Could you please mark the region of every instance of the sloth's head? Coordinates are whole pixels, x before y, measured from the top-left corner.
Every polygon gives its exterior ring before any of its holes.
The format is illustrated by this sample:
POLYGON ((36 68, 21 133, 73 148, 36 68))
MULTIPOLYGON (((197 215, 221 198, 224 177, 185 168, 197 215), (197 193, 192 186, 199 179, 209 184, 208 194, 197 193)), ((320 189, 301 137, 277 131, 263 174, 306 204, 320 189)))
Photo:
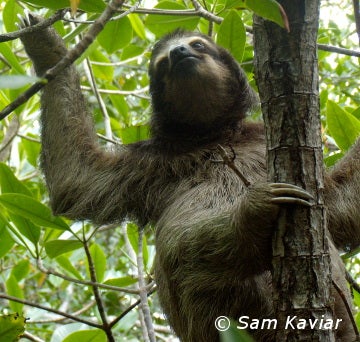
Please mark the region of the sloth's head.
POLYGON ((152 98, 153 112, 153 132, 156 133, 162 125, 164 130, 174 127, 177 132, 170 132, 187 135, 189 130, 196 130, 196 135, 207 134, 211 128, 221 129, 227 125, 232 126, 243 118, 248 110, 254 105, 255 96, 241 68, 228 51, 215 44, 208 36, 197 33, 178 30, 162 38, 154 47, 149 69, 150 83, 150 91, 152 98))

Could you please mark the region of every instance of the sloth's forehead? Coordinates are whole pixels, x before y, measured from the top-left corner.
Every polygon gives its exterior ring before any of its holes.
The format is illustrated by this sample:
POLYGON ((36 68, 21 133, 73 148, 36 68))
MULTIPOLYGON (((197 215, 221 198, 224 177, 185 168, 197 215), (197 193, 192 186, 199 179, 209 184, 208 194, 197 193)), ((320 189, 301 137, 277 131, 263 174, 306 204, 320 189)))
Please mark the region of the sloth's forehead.
POLYGON ((200 37, 196 36, 191 36, 193 37, 179 37, 171 39, 165 45, 163 50, 170 51, 175 47, 181 45, 188 45, 195 41, 200 41, 206 44, 207 42, 206 40, 200 37))

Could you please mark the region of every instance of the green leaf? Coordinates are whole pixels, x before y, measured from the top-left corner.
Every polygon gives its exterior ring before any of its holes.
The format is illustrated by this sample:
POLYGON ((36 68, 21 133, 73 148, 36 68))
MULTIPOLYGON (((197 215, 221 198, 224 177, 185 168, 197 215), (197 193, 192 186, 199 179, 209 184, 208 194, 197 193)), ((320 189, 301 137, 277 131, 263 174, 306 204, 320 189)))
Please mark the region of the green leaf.
POLYGON ((145 40, 146 40, 146 38, 145 27, 143 22, 139 17, 139 15, 131 14, 130 13, 127 17, 130 21, 133 29, 140 39, 145 40))
POLYGON ((20 74, 25 74, 25 71, 19 62, 18 59, 12 50, 12 49, 8 42, 4 42, 0 44, 0 53, 6 60, 13 69, 14 71, 20 74))
MULTIPOLYGON (((9 295, 22 299, 24 298, 23 290, 20 287, 17 280, 14 275, 10 275, 5 284, 6 284, 6 290, 9 295)), ((12 301, 10 301, 9 304, 10 308, 15 312, 19 312, 18 313, 23 311, 23 304, 12 301)))
MULTIPOLYGON (((28 139, 23 138, 25 139, 22 139, 22 145, 26 154, 26 160, 33 166, 37 168, 38 166, 38 159, 41 147, 41 144, 37 142, 28 140, 28 139)), ((27 136, 30 138, 38 138, 34 135, 29 133, 25 136, 27 136)))
POLYGON ((97 244, 93 244, 90 248, 90 251, 94 265, 95 271, 97 278, 98 283, 103 281, 106 269, 106 256, 104 252, 101 247, 97 244))
POLYGON ((331 167, 335 165, 337 161, 344 157, 344 155, 345 154, 339 151, 337 152, 332 154, 325 158, 324 157, 324 162, 326 166, 327 167, 331 167))
MULTIPOLYGON (((112 81, 114 76, 114 68, 110 66, 93 64, 92 67, 94 74, 96 79, 101 79, 109 81, 112 81)), ((110 61, 102 52, 97 49, 94 49, 89 56, 90 60, 92 61, 110 63, 110 61)), ((92 46, 95 44, 99 45, 95 42, 92 46)))
POLYGON ((289 32, 289 26, 288 19, 285 12, 283 8, 277 1, 273 0, 228 0, 226 4, 226 8, 244 8, 248 9, 252 11, 257 15, 276 23, 281 27, 285 28, 289 32))
MULTIPOLYGON (((232 321, 231 322, 231 324, 228 329, 224 330, 225 331, 220 331, 220 341, 223 342, 255 342, 251 336, 244 330, 240 330, 236 328, 236 322, 232 321)), ((214 324, 222 324, 218 326, 220 327, 224 326, 223 325, 223 324, 227 324, 231 321, 228 321, 224 318, 226 321, 220 322, 222 321, 218 321, 214 324)))
POLYGON ((80 248, 84 246, 83 245, 80 241, 76 240, 53 240, 45 243, 45 249, 47 254, 50 258, 54 258, 59 256, 60 255, 80 248))
POLYGON ((328 99, 327 108, 327 123, 329 131, 331 135, 334 139, 341 150, 345 151, 349 149, 353 144, 360 133, 360 121, 356 117, 344 110, 338 105, 334 102, 328 99))
POLYGON ((27 278, 26 277, 30 271, 30 263, 28 259, 22 259, 24 260, 20 260, 13 268, 11 272, 11 274, 15 277, 18 282, 25 278, 27 278))
POLYGON ((127 235, 130 243, 136 254, 138 250, 138 226, 134 223, 128 223, 127 226, 127 235))
POLYGON ((0 341, 7 342, 9 342, 18 341, 19 337, 25 330, 25 326, 26 320, 23 316, 16 313, 14 314, 0 316, 0 341))
MULTIPOLYGON (((199 17, 189 16, 190 17, 175 15, 165 15, 149 14, 145 21, 145 26, 158 37, 170 32, 178 28, 182 28, 191 31, 195 29, 199 21, 199 17)), ((157 4, 154 8, 161 9, 180 10, 184 10, 187 8, 183 5, 175 2, 167 1, 162 1, 157 4)))
POLYGON ((139 126, 133 126, 127 127, 121 130, 120 135, 121 138, 124 144, 128 144, 139 141, 144 140, 145 140, 149 137, 150 131, 149 125, 143 125, 139 126))
MULTIPOLYGON (((64 8, 68 8, 70 4, 69 0, 24 0, 23 2, 33 5, 41 7, 43 7, 55 10, 64 8)), ((81 0, 79 4, 78 8, 86 12, 88 12, 101 13, 105 8, 105 2, 102 0, 81 0)))
MULTIPOLYGON (((2 193, 19 193, 31 197, 32 195, 29 189, 21 182, 17 179, 10 168, 4 163, 0 163, 0 184, 2 193)), ((27 238, 34 244, 38 243, 40 236, 40 228, 27 219, 21 216, 11 213, 10 218, 18 229, 21 234, 22 234, 27 238)))
POLYGON ((106 342, 107 338, 105 332, 99 329, 94 329, 90 330, 83 330, 77 331, 67 336, 62 342, 80 342, 78 341, 87 342, 106 342))
POLYGON ((350 113, 358 119, 360 119, 360 107, 357 108, 350 113))
POLYGON ((219 30, 217 34, 217 43, 223 47, 229 50, 238 62, 241 63, 243 58, 246 39, 246 31, 240 15, 239 15, 238 11, 230 10, 220 25, 219 30))
POLYGON ((18 19, 17 14, 21 14, 23 13, 22 9, 17 3, 15 0, 7 0, 3 9, 2 18, 4 22, 5 27, 8 33, 9 32, 18 30, 17 26, 14 24, 18 22, 18 19))
POLYGON ((113 286, 122 287, 126 287, 134 284, 137 283, 137 279, 129 276, 125 276, 127 277, 114 278, 106 280, 104 283, 105 284, 113 286))
POLYGON ((22 194, 8 193, 0 195, 0 203, 10 211, 16 214, 24 217, 29 219, 36 224, 41 226, 53 228, 63 230, 70 230, 68 225, 60 217, 56 217, 52 215, 50 209, 41 203, 30 197, 22 194))
MULTIPOLYGON (((128 223, 127 226, 127 235, 130 243, 132 247, 136 254, 138 253, 139 232, 138 234, 139 227, 134 223, 128 223)), ((143 235, 143 257, 144 265, 147 265, 148 261, 148 251, 146 237, 147 236, 143 235)))
POLYGON ((21 193, 25 195, 30 196, 32 195, 29 189, 20 181, 19 181, 10 168, 6 164, 2 163, 0 163, 0 185, 2 193, 21 193))
POLYGON ((55 259, 58 264, 65 270, 69 272, 69 273, 73 275, 78 279, 83 279, 82 275, 78 272, 78 271, 73 265, 69 258, 63 255, 59 256, 55 259))
POLYGON ((108 22, 105 27, 98 36, 97 39, 100 45, 110 54, 128 45, 132 38, 132 26, 129 19, 127 17, 121 18, 123 19, 108 22))
POLYGON ((40 228, 32 223, 29 219, 23 217, 10 212, 10 216, 9 214, 11 220, 22 235, 24 236, 28 239, 35 245, 39 242, 40 238, 41 232, 40 228))
POLYGON ((1 258, 9 252, 14 244, 14 241, 9 233, 6 228, 6 224, 0 216, 0 258, 1 258))
POLYGON ((42 79, 36 77, 21 75, 10 75, 8 76, 0 76, 0 89, 14 89, 21 88, 26 85, 32 83, 36 82, 42 79))

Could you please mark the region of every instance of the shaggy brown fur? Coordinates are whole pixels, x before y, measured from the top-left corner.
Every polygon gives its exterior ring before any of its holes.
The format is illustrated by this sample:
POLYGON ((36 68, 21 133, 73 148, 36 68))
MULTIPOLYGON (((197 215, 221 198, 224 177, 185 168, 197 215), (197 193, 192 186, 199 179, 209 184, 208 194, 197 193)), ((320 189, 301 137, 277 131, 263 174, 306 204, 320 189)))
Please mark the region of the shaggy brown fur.
MULTIPOLYGON (((153 105, 152 129, 153 135, 150 140, 122 147, 112 152, 103 151, 98 145, 92 122, 80 90, 78 74, 72 65, 45 87, 41 97, 42 109, 42 167, 44 171, 54 212, 75 219, 91 219, 97 223, 120 222, 127 216, 142 225, 150 222, 156 226, 156 277, 160 300, 171 325, 183 341, 205 342, 218 341, 218 334, 214 327, 214 319, 221 314, 236 319, 243 314, 258 319, 272 316, 271 283, 270 277, 271 239, 275 226, 279 206, 271 201, 278 196, 298 200, 309 200, 307 194, 290 186, 284 188, 266 183, 265 146, 262 125, 243 122, 245 114, 253 104, 255 97, 241 69, 230 55, 204 35, 179 31, 162 39, 154 48, 149 70, 153 105), (252 184, 248 189, 230 169, 212 161, 220 158, 216 149, 219 143, 235 152, 237 166, 252 184)), ((330 231, 337 247, 342 249, 358 246, 360 241, 359 178, 359 143, 327 178, 326 193, 330 231)), ((63 40, 50 28, 43 31, 29 34, 22 38, 27 52, 33 61, 38 76, 55 64, 66 52, 63 40)), ((341 300, 336 299, 336 315, 345 319, 337 335, 338 340, 350 341, 353 334, 341 300)), ((336 250, 332 249, 334 278, 345 289, 342 265, 336 250)), ((273 330, 250 331, 258 341, 273 341, 273 330)), ((30 16, 25 24, 34 24, 41 19, 30 16)))

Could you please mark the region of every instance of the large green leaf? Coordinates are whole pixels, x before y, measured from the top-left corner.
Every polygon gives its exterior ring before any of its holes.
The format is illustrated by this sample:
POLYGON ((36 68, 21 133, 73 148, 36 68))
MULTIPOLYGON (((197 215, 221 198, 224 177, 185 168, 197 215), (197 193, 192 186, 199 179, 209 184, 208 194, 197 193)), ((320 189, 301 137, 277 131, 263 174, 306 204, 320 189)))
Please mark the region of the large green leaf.
MULTIPOLYGON (((22 288, 19 286, 18 281, 15 277, 15 276, 11 274, 6 281, 6 292, 11 296, 18 297, 16 298, 22 299, 24 298, 24 294, 22 288)), ((14 301, 10 301, 9 304, 12 310, 19 313, 23 311, 23 304, 14 301)))
POLYGON ((90 252, 94 266, 97 279, 98 283, 103 281, 106 269, 106 256, 104 252, 101 247, 97 244, 93 244, 90 248, 90 252))
POLYGON ((18 5, 17 1, 13 0, 7 0, 3 9, 2 18, 4 22, 5 27, 8 33, 9 32, 18 30, 16 24, 18 21, 17 13, 18 14, 24 13, 23 12, 22 8, 18 5))
POLYGON ((81 330, 73 333, 67 336, 62 342, 80 342, 78 341, 87 342, 106 342, 107 338, 105 332, 101 330, 97 329, 98 330, 92 329, 90 330, 81 330))
POLYGON ((264 18, 272 21, 276 23, 280 26, 289 30, 289 25, 287 17, 285 12, 281 5, 277 1, 273 0, 228 0, 226 4, 226 8, 246 8, 252 11, 256 14, 264 18))
POLYGON ((244 25, 238 11, 230 10, 224 19, 219 28, 217 35, 217 43, 230 51, 231 53, 239 63, 242 62, 244 51, 246 39, 246 33, 244 25))
POLYGON ((30 191, 23 183, 19 181, 10 168, 10 167, 3 163, 0 163, 0 182, 1 192, 4 193, 20 193, 25 195, 30 196, 32 195, 30 191))
POLYGON ((14 241, 9 233, 6 228, 6 224, 4 220, 0 217, 0 242, 1 240, 0 247, 0 258, 1 258, 9 252, 14 244, 14 241))
POLYGON ((12 213, 9 214, 10 219, 14 224, 21 234, 31 241, 35 246, 38 242, 39 242, 41 233, 40 227, 34 224, 31 220, 19 215, 12 213))
POLYGON ((105 27, 98 36, 97 39, 101 46, 110 54, 114 52, 123 48, 129 44, 132 38, 133 33, 132 28, 130 21, 127 17, 121 18, 123 19, 108 22, 105 27))
POLYGON ((52 215, 50 209, 41 203, 37 201, 31 197, 21 194, 11 193, 8 193, 0 195, 0 203, 10 211, 18 215, 29 219, 35 223, 41 226, 53 228, 63 230, 69 230, 69 226, 60 217, 56 217, 52 215))
POLYGON ((126 287, 134 284, 137 283, 138 280, 137 279, 130 276, 125 276, 127 277, 113 278, 109 279, 104 282, 104 284, 120 287, 126 287))
POLYGON ((59 256, 62 254, 81 248, 84 245, 78 240, 53 240, 45 243, 45 249, 47 254, 50 258, 54 258, 59 256))
POLYGON ((360 133, 360 121, 354 116, 343 109, 333 101, 328 100, 327 107, 327 123, 329 131, 331 135, 334 139, 341 150, 345 151, 349 149, 353 144, 360 133))
POLYGON ((23 259, 19 261, 18 262, 12 269, 11 273, 15 278, 18 282, 27 277, 27 276, 30 271, 30 263, 28 259, 23 259))
POLYGON ((83 279, 82 275, 80 273, 74 266, 68 257, 64 255, 60 255, 55 259, 58 264, 65 270, 69 272, 69 273, 73 275, 78 279, 83 279))
MULTIPOLYGON (((109 65, 101 65, 93 64, 92 67, 94 74, 95 78, 97 79, 101 79, 106 80, 110 82, 113 80, 114 74, 114 68, 113 68, 109 65)), ((93 61, 99 62, 110 63, 110 61, 103 53, 103 52, 97 49, 93 49, 89 55, 90 60, 93 61)), ((98 42, 96 42, 91 45, 93 46, 96 44, 98 47, 98 42)))
POLYGON ((0 44, 0 53, 6 60, 12 68, 14 72, 21 74, 25 74, 25 72, 22 66, 19 62, 18 59, 14 53, 10 43, 4 42, 0 44))
MULTIPOLYGON (((199 22, 199 18, 195 16, 189 16, 169 15, 165 15, 149 14, 145 21, 145 26, 158 37, 170 32, 178 28, 182 28, 188 30, 194 30, 199 22)), ((158 9, 179 10, 184 10, 187 8, 181 4, 175 2, 167 1, 161 1, 154 7, 158 9)))
POLYGON ((138 36, 143 40, 146 40, 146 35, 144 23, 137 14, 129 14, 127 17, 130 21, 133 29, 138 36))
POLYGON ((150 129, 149 125, 145 124, 146 125, 132 126, 131 126, 121 129, 120 136, 124 144, 128 144, 139 141, 148 139, 150 133, 150 129))

